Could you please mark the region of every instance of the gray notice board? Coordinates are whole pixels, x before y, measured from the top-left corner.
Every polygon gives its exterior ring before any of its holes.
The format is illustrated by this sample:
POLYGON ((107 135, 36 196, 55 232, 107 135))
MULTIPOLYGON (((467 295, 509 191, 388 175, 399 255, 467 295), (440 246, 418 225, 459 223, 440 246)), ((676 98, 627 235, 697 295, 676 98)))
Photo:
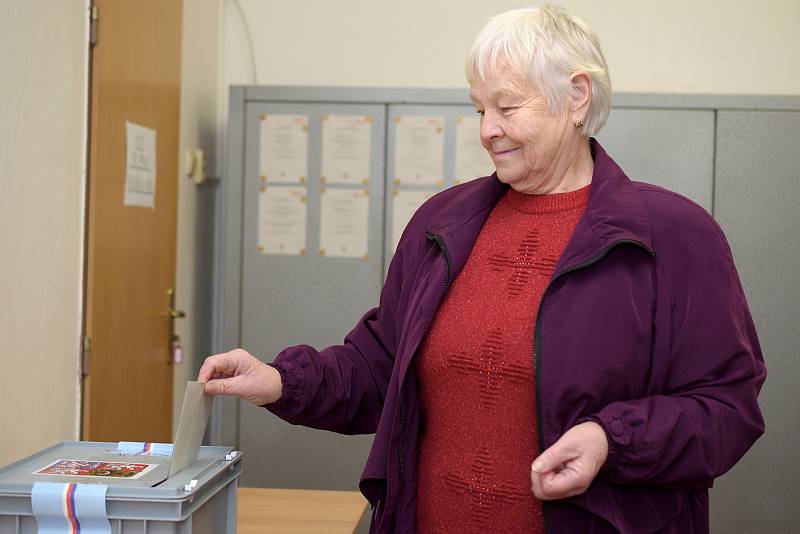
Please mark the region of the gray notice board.
MULTIPOLYGON (((365 311, 377 304, 382 278, 382 242, 384 182, 383 163, 384 108, 377 105, 302 103, 252 103, 247 106, 244 171, 241 318, 241 345, 269 362, 285 346, 308 344, 321 348, 339 342, 365 311), (261 181, 259 170, 259 128, 262 115, 296 115, 308 117, 308 175, 303 186, 307 193, 307 253, 301 257, 264 254, 258 250, 259 194, 261 187, 281 187, 261 181), (371 117, 370 182, 362 185, 339 185, 321 182, 322 124, 325 115, 358 115, 371 117), (320 216, 322 189, 341 189, 359 191, 367 188, 369 195, 367 259, 327 257, 320 254, 320 216)), ((274 417, 265 417, 264 410, 244 405, 240 413, 239 443, 242 448, 261 451, 249 460, 243 479, 243 484, 294 487, 313 487, 319 484, 319 474, 324 473, 337 489, 353 489, 371 441, 368 437, 352 438, 292 426, 274 417), (305 458, 301 465, 285 461, 289 457, 305 458)))
MULTIPOLYGON (((276 87, 231 87, 227 156, 217 224, 214 341, 217 353, 240 345, 269 362, 285 346, 307 342, 320 348, 341 342, 356 320, 377 302, 383 275, 392 254, 393 192, 422 190, 432 193, 455 184, 454 122, 459 115, 473 113, 466 90, 276 87), (264 113, 297 113, 309 116, 308 238, 309 252, 318 246, 320 123, 323 113, 371 114, 373 118, 369 194, 369 259, 324 258, 311 253, 301 258, 261 255, 256 248, 258 213, 258 116, 264 113), (396 184, 393 179, 396 147, 395 115, 436 115, 444 118, 443 183, 436 185, 396 184)), ((768 433, 732 471, 719 479, 712 492, 712 531, 747 533, 763 528, 771 532, 800 532, 800 519, 792 505, 800 501, 800 461, 795 424, 798 395, 791 378, 800 375, 795 324, 800 318, 793 266, 800 261, 799 241, 795 237, 794 213, 800 200, 800 167, 796 148, 800 143, 800 96, 766 96, 615 94, 614 109, 598 139, 632 179, 654 183, 688 196, 715 216, 727 234, 759 332, 770 375, 761 398, 768 433)), ((211 428, 212 442, 234 444, 248 453, 244 485, 333 489, 355 489, 371 440, 370 436, 346 437, 287 425, 259 409, 227 398, 216 402, 211 428)))

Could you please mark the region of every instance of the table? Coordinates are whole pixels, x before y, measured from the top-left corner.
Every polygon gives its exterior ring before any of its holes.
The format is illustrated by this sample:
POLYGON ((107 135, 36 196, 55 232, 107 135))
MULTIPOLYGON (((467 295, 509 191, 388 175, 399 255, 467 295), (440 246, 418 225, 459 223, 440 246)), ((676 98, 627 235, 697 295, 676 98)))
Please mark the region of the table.
POLYGON ((368 503, 360 493, 355 491, 331 491, 261 488, 238 488, 238 534, 260 534, 272 532, 289 534, 342 533, 352 534, 356 528, 367 507, 368 503))

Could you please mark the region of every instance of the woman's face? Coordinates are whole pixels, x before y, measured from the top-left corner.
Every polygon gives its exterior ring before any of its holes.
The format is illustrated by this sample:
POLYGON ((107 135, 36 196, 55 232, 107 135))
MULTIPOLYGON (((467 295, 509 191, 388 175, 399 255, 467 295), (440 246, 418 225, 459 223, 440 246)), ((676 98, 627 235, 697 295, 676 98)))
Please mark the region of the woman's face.
POLYGON ((498 178, 520 192, 543 194, 557 191, 574 158, 575 128, 566 112, 554 113, 550 110, 545 96, 536 91, 530 82, 510 68, 505 60, 501 58, 495 75, 484 80, 477 77, 470 90, 471 99, 481 118, 480 136, 482 145, 489 153, 496 167, 498 178))

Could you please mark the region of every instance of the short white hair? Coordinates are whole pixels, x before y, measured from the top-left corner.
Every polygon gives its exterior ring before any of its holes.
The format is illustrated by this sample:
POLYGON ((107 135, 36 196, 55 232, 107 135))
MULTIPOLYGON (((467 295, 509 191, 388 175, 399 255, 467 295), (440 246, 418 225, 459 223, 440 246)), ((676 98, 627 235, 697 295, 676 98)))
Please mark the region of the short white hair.
POLYGON ((551 111, 556 112, 566 109, 569 98, 574 90, 569 78, 575 71, 586 71, 591 78, 592 84, 591 102, 581 132, 586 137, 596 135, 607 120, 611 106, 611 85, 606 62, 596 35, 587 23, 558 6, 546 5, 540 9, 534 7, 514 9, 492 17, 477 35, 466 59, 466 76, 471 86, 478 76, 482 81, 489 75, 495 76, 498 60, 505 58, 511 68, 527 78, 547 99, 551 111))

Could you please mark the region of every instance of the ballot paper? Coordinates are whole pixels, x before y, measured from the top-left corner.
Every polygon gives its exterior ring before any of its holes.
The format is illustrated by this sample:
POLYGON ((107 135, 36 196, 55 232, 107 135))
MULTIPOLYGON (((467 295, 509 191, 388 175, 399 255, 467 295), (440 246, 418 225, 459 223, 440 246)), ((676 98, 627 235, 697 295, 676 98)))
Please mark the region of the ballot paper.
POLYGON ((211 410, 213 398, 204 394, 205 382, 188 381, 185 394, 171 461, 168 477, 172 476, 194 463, 198 458, 203 436, 211 410))

